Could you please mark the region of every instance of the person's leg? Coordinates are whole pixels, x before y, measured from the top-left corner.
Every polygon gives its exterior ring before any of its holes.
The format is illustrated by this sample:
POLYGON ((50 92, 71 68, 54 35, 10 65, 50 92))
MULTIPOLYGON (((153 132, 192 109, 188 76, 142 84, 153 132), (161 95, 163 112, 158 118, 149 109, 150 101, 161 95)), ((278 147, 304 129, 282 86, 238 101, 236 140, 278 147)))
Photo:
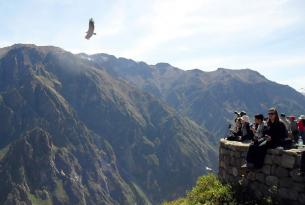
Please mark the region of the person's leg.
POLYGON ((259 168, 263 167, 265 158, 267 151, 267 146, 265 145, 261 146, 258 146, 256 150, 255 163, 254 162, 255 168, 259 168))
POLYGON ((253 163, 253 161, 255 153, 255 145, 251 144, 253 145, 250 145, 247 153, 246 161, 249 163, 253 163))

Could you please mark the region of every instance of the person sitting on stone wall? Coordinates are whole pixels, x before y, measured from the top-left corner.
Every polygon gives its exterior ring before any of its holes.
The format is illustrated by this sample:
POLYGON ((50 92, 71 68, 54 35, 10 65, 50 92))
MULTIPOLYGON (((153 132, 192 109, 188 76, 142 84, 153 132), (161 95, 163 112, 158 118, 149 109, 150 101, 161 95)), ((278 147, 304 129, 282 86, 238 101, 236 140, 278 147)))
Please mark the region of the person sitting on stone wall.
MULTIPOLYGON (((241 119, 239 115, 239 113, 238 113, 236 118, 234 119, 234 123, 233 128, 230 124, 229 129, 230 133, 226 138, 227 140, 232 141, 237 141, 239 140, 239 136, 241 136, 241 119)), ((236 111, 235 114, 237 113, 236 111)))
POLYGON ((279 120, 279 116, 277 110, 274 108, 270 108, 268 111, 268 119, 266 131, 264 131, 264 140, 258 144, 259 148, 257 149, 256 149, 252 147, 249 154, 248 155, 247 159, 247 163, 242 166, 244 168, 260 168, 263 164, 267 149, 273 149, 278 147, 282 147, 284 146, 284 142, 288 135, 288 133, 284 123, 279 120), (248 162, 249 159, 249 164, 248 162))
POLYGON ((240 141, 253 140, 254 134, 251 130, 250 127, 250 121, 248 116, 247 115, 243 115, 241 118, 241 136, 239 138, 240 141))
POLYGON ((279 118, 277 110, 274 108, 270 108, 268 112, 269 119, 267 123, 268 128, 266 132, 266 135, 268 148, 276 148, 284 145, 284 142, 287 137, 288 139, 288 132, 284 123, 279 120, 279 118))
POLYGON ((253 130, 254 136, 254 141, 262 141, 260 140, 264 139, 264 135, 267 128, 266 123, 264 120, 264 118, 263 114, 259 114, 255 115, 255 122, 253 126, 251 128, 252 132, 253 130))
POLYGON ((264 117, 262 114, 258 114, 256 115, 255 116, 255 121, 254 126, 250 129, 254 132, 254 137, 253 141, 249 147, 249 149, 247 155, 247 164, 243 165, 243 167, 256 168, 261 168, 263 165, 263 161, 260 159, 265 157, 266 151, 267 150, 265 145, 263 144, 266 144, 265 134, 267 129, 267 127, 264 121, 264 117))
POLYGON ((236 123, 236 130, 231 130, 231 136, 229 136, 228 135, 227 140, 234 141, 243 141, 252 140, 254 135, 250 128, 250 126, 249 117, 246 115, 241 116, 243 117, 238 117, 236 123))

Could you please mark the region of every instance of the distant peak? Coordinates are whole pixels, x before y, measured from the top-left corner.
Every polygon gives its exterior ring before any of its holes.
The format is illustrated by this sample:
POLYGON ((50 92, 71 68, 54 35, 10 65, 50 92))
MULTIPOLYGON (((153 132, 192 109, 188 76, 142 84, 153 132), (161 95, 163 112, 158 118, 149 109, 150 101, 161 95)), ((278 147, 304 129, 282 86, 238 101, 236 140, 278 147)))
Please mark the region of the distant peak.
POLYGON ((92 54, 91 56, 102 57, 113 58, 117 58, 113 55, 112 55, 104 53, 96 53, 98 54, 92 54))
POLYGON ((161 68, 172 67, 169 63, 165 63, 161 62, 162 63, 158 63, 155 65, 157 68, 161 68))
POLYGON ((183 72, 185 71, 172 65, 168 63, 164 63, 160 62, 162 63, 158 63, 154 66, 152 66, 158 69, 160 69, 164 71, 169 70, 179 72, 183 72))
POLYGON ((200 73, 204 73, 204 71, 200 69, 196 68, 188 71, 191 71, 189 72, 200 73))
POLYGON ((34 44, 27 44, 17 43, 19 44, 14 44, 10 46, 2 48, 3 50, 8 51, 18 49, 36 49, 43 52, 47 53, 48 52, 69 52, 59 47, 53 46, 38 46, 34 44))
POLYGON ((216 71, 226 71, 231 69, 229 69, 220 67, 216 69, 218 70, 216 71))
POLYGON ((250 74, 258 75, 263 76, 257 71, 249 68, 239 69, 234 69, 222 68, 219 68, 213 72, 223 72, 235 74, 244 74, 242 73, 247 74, 245 73, 250 74))
POLYGON ((15 48, 28 47, 32 47, 30 48, 37 47, 35 44, 27 44, 17 43, 19 44, 14 44, 11 46, 10 47, 15 48))

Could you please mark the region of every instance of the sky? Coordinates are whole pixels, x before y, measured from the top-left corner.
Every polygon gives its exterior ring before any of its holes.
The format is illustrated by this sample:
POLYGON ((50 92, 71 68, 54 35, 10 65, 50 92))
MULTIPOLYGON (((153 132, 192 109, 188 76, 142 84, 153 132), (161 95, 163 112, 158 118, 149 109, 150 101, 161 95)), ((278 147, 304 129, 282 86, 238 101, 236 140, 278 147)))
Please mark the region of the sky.
POLYGON ((298 90, 305 87, 305 0, 144 0, 33 0, 0 0, 0 48, 17 43, 32 43, 38 45, 54 45, 75 53, 85 52, 89 54, 98 53, 105 53, 153 64, 160 62, 167 62, 174 66, 187 70, 196 68, 206 71, 210 71, 220 68, 238 69, 249 68, 258 71, 269 79, 283 84, 287 84, 298 90), (92 17, 95 21, 97 35, 92 37, 89 41, 84 38, 88 25, 88 20, 92 17))

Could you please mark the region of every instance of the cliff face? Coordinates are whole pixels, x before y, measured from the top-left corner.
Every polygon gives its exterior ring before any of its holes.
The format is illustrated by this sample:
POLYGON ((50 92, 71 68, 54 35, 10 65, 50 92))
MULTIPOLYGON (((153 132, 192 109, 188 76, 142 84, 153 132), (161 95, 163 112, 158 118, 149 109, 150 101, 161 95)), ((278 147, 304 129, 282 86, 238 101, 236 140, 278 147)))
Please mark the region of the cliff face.
POLYGON ((219 176, 222 181, 234 185, 241 184, 244 188, 254 195, 257 199, 270 195, 270 191, 279 200, 281 204, 291 204, 296 205, 305 204, 305 177, 299 175, 301 153, 305 151, 305 149, 277 150, 277 149, 268 150, 263 167, 257 170, 246 172, 240 168, 242 164, 244 164, 249 145, 243 143, 224 140, 220 140, 219 157, 219 176))
POLYGON ((54 204, 58 205, 71 204, 106 204, 157 204, 163 201, 180 195, 194 183, 198 177, 206 172, 205 167, 216 167, 216 157, 215 144, 208 132, 189 119, 180 115, 162 101, 134 87, 122 80, 115 78, 106 71, 95 67, 91 61, 54 47, 39 47, 32 45, 16 45, 5 49, 0 55, 0 198, 0 204, 54 204))
POLYGON ((283 113, 299 115, 305 112, 305 97, 297 91, 286 85, 282 85, 269 80, 257 72, 249 69, 235 70, 220 68, 215 71, 209 72, 205 72, 197 69, 185 71, 165 63, 159 63, 155 65, 148 65, 142 62, 136 62, 129 59, 119 58, 104 54, 100 54, 90 56, 93 62, 98 68, 108 70, 112 75, 125 80, 142 90, 162 99, 180 113, 187 116, 212 133, 217 140, 225 134, 228 125, 232 119, 233 112, 244 110, 251 116, 258 113, 265 113, 269 107, 275 106, 283 113))

